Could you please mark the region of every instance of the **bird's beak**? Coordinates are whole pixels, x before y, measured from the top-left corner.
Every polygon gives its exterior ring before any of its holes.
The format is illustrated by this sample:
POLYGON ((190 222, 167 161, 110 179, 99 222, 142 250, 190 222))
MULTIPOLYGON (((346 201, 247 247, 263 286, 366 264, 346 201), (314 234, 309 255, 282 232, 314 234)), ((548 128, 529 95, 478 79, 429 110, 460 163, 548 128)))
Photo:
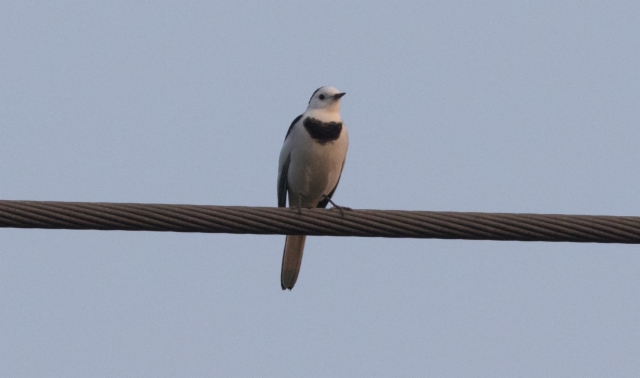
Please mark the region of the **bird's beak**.
POLYGON ((339 93, 334 95, 333 98, 335 100, 337 100, 344 96, 347 93, 342 92, 344 93, 339 93))

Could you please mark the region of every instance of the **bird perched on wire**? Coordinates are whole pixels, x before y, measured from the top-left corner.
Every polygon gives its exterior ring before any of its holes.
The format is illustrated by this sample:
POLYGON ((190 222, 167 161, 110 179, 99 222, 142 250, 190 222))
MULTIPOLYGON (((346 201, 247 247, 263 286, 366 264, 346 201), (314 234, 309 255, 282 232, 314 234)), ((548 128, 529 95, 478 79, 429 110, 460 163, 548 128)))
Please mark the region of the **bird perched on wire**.
MULTIPOLYGON (((305 112, 294 119, 287 132, 279 159, 278 185, 278 207, 285 207, 288 192, 289 207, 306 208, 325 208, 329 202, 342 211, 342 207, 336 205, 331 199, 339 182, 345 161, 348 147, 348 133, 340 115, 340 99, 346 94, 333 87, 320 87, 312 94, 305 112)), ((292 289, 296 282, 300 269, 306 235, 286 235, 282 264, 281 281, 282 290, 292 289)))

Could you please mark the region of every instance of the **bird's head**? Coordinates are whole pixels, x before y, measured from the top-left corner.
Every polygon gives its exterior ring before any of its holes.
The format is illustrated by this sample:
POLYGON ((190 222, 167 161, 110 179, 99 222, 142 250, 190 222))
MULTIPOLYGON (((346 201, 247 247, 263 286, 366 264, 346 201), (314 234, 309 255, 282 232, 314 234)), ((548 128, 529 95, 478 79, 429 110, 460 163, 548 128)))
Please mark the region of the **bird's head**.
POLYGON ((323 109, 325 110, 339 112, 340 108, 340 98, 346 94, 333 87, 328 86, 324 86, 317 89, 312 95, 309 101, 308 109, 323 109))

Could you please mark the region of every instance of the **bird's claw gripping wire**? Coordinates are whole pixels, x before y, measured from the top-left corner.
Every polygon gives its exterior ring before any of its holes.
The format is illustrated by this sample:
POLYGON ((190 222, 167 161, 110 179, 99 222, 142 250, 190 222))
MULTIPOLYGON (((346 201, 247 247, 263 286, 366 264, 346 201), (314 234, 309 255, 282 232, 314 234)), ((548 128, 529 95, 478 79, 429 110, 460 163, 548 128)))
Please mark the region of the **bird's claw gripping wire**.
POLYGON ((301 201, 299 200, 297 205, 296 206, 292 206, 290 203, 290 208, 292 209, 296 209, 298 214, 298 215, 302 215, 301 206, 301 201))
POLYGON ((352 211, 352 209, 348 207, 344 206, 340 206, 333 202, 329 196, 325 195, 323 195, 323 198, 328 200, 329 204, 330 202, 333 207, 329 210, 336 209, 338 209, 340 212, 342 217, 344 217, 344 210, 351 211, 352 211))

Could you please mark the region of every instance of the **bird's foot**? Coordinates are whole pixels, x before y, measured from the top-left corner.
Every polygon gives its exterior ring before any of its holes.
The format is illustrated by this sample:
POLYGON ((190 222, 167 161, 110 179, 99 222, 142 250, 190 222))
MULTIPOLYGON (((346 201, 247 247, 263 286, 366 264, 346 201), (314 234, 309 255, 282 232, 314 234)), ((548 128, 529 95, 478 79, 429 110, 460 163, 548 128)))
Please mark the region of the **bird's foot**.
POLYGON ((336 209, 338 209, 340 212, 342 217, 344 217, 344 210, 351 211, 352 211, 352 209, 348 207, 344 206, 340 206, 338 205, 334 202, 326 195, 323 195, 323 198, 328 200, 329 204, 330 202, 333 207, 329 210, 336 209))
POLYGON ((301 206, 301 200, 302 199, 298 198, 298 202, 296 206, 292 206, 291 202, 290 204, 290 208, 298 210, 297 211, 298 215, 302 215, 301 206))

